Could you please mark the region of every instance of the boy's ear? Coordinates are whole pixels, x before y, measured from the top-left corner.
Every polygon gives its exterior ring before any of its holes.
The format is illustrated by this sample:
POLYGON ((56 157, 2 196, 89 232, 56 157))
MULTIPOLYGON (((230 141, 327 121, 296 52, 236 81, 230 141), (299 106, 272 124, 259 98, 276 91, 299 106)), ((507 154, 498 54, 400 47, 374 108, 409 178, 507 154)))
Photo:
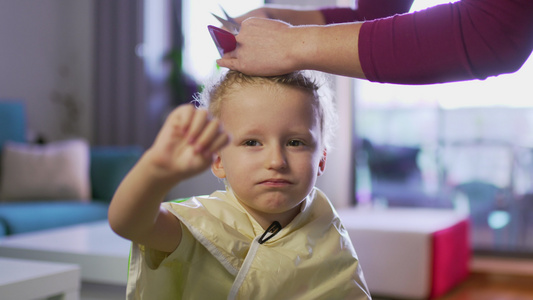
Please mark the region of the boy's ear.
POLYGON ((323 155, 319 163, 318 176, 322 175, 325 169, 326 164, 326 160, 327 152, 325 149, 323 152, 323 155))
POLYGON ((214 175, 217 177, 222 179, 226 177, 226 174, 223 165, 221 161, 221 158, 219 153, 216 153, 214 156, 214 160, 211 166, 211 169, 214 175))

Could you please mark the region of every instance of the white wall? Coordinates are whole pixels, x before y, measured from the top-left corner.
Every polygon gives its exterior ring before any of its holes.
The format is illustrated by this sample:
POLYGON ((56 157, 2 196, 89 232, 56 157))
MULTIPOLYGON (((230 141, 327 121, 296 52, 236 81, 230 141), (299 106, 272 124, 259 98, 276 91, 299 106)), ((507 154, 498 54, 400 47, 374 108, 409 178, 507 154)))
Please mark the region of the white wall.
POLYGON ((25 102, 28 115, 28 128, 42 134, 49 140, 57 140, 66 138, 73 134, 90 139, 91 135, 92 63, 93 50, 92 39, 93 17, 92 0, 1 0, 0 5, 0 99, 19 99, 25 102), (81 115, 70 127, 70 132, 63 130, 62 125, 67 116, 63 107, 51 100, 53 93, 72 96, 81 111, 81 115))

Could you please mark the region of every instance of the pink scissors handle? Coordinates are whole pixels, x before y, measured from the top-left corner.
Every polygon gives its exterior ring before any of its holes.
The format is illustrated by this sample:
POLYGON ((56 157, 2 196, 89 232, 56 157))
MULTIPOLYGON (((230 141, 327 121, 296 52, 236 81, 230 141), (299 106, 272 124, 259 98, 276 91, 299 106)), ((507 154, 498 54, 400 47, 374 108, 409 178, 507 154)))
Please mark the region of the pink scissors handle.
POLYGON ((231 33, 227 31, 217 27, 208 24, 208 29, 212 38, 213 39, 218 50, 222 57, 225 53, 233 51, 236 47, 236 40, 235 36, 231 33))

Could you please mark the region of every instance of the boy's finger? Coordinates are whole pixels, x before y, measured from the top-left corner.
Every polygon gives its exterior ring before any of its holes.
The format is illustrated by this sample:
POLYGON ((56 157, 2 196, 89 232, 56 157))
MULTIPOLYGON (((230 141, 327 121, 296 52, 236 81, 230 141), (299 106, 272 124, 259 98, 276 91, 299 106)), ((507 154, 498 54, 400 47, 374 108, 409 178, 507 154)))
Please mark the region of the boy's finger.
POLYGON ((193 105, 182 105, 172 111, 170 117, 170 121, 176 131, 180 135, 185 135, 189 128, 192 119, 194 115, 194 111, 195 109, 193 105))
POLYGON ((217 119, 211 119, 205 126, 202 132, 195 142, 195 150, 198 154, 205 150, 209 149, 211 144, 222 131, 220 121, 217 119))
POLYGON ((195 111, 191 121, 188 129, 187 136, 189 143, 195 143, 196 140, 200 135, 204 129, 204 128, 209 120, 209 116, 207 111, 202 109, 195 109, 195 111))
POLYGON ((227 133, 223 132, 224 133, 218 134, 216 138, 211 144, 209 148, 206 152, 209 152, 207 153, 212 154, 220 150, 228 144, 231 138, 230 137, 227 133))

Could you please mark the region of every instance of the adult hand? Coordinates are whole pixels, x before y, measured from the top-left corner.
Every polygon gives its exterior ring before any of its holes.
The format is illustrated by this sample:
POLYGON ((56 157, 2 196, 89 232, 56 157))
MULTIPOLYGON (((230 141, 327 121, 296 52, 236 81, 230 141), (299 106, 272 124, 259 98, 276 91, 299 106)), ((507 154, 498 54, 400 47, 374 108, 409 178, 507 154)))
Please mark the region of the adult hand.
POLYGON ((270 14, 269 13, 267 8, 265 7, 259 7, 261 8, 254 9, 244 14, 234 18, 234 19, 237 23, 242 24, 243 21, 249 18, 257 18, 268 19, 272 19, 272 15, 270 14))
POLYGON ((288 7, 272 5, 267 5, 262 7, 252 10, 240 16, 234 18, 239 24, 249 18, 260 18, 281 20, 292 25, 325 25, 325 18, 321 11, 316 9, 299 9, 295 7, 288 7))
POLYGON ((236 49, 225 54, 221 59, 217 60, 218 65, 250 75, 263 76, 272 76, 286 74, 298 70, 315 70, 333 74, 358 78, 365 78, 359 61, 358 50, 358 39, 361 23, 347 23, 328 26, 314 25, 294 26, 278 20, 250 18, 242 22, 241 31, 236 37, 237 43, 236 49))
POLYGON ((248 18, 241 23, 241 28, 239 33, 236 37, 237 43, 237 48, 233 51, 225 54, 221 59, 217 60, 219 66, 228 68, 242 72, 251 75, 268 76, 285 74, 297 70, 296 55, 294 55, 295 47, 303 45, 298 45, 301 39, 292 30, 296 28, 282 21, 258 18, 248 18))

